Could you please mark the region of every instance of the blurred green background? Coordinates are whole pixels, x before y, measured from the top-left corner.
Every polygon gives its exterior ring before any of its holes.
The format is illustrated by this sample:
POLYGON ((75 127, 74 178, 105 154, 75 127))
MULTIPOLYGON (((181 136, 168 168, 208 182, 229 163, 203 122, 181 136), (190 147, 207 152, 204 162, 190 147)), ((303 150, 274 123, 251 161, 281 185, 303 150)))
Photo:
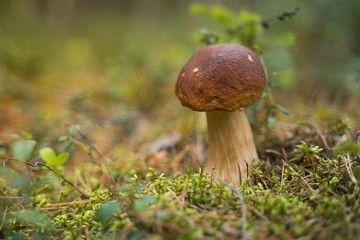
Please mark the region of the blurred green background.
MULTIPOLYGON (((300 119, 314 119, 322 123, 334 118, 352 118, 354 127, 358 126, 360 117, 360 22, 358 17, 360 2, 356 0, 284 1, 246 1, 224 0, 220 1, 164 0, 65 0, 57 1, 35 0, 1 0, 0 5, 0 138, 5 144, 11 141, 12 134, 24 130, 33 134, 36 139, 47 143, 56 141, 63 131, 64 123, 81 124, 103 148, 115 143, 126 143, 136 147, 168 132, 179 131, 186 138, 192 135, 194 126, 201 131, 205 129, 202 117, 181 106, 174 93, 174 87, 179 71, 192 54, 205 45, 201 41, 202 34, 208 32, 223 36, 224 26, 199 15, 195 4, 204 4, 220 12, 226 8, 240 18, 256 12, 259 21, 269 21, 269 29, 261 28, 257 41, 261 46, 260 53, 264 58, 276 102, 290 111, 291 115, 278 114, 283 121, 296 121, 300 119), (295 16, 284 21, 277 20, 277 15, 300 8, 295 16)), ((220 37, 220 43, 232 40, 220 37)))

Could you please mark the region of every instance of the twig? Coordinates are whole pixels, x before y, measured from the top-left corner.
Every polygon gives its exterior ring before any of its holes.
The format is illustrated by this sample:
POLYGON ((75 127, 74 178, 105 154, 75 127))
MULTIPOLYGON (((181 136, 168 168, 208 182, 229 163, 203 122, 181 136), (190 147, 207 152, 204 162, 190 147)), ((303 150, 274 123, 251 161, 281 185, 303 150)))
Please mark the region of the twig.
POLYGON ((291 18, 291 17, 295 16, 300 9, 299 6, 292 11, 284 12, 282 14, 267 20, 261 21, 253 21, 242 24, 236 27, 235 30, 231 29, 227 29, 228 32, 233 35, 232 37, 234 37, 235 34, 234 34, 236 30, 238 31, 246 27, 250 26, 254 24, 261 24, 261 25, 264 29, 268 29, 270 27, 270 23, 277 21, 283 21, 287 18, 291 18))
POLYGON ((285 148, 282 148, 282 152, 284 159, 286 162, 287 164, 289 162, 288 159, 287 155, 284 149, 285 148))
POLYGON ((94 218, 89 218, 88 220, 88 224, 85 229, 84 231, 85 237, 86 235, 86 240, 91 240, 91 238, 89 232, 89 226, 91 222, 93 219, 94 218))
POLYGON ((266 149, 266 153, 271 153, 280 157, 282 157, 282 154, 279 152, 275 150, 271 149, 266 149))
POLYGON ((330 148, 329 146, 326 139, 319 129, 313 124, 311 123, 310 125, 314 128, 316 132, 321 139, 324 144, 325 147, 328 151, 330 148))
POLYGON ((39 165, 45 167, 54 173, 59 176, 67 183, 73 187, 82 195, 87 198, 89 198, 90 197, 86 194, 75 185, 64 177, 63 175, 59 173, 53 168, 41 162, 35 162, 34 164, 28 163, 30 162, 26 162, 24 163, 32 167, 37 167, 39 165))
POLYGON ((283 186, 284 176, 285 166, 283 163, 281 177, 281 181, 280 190, 281 190, 283 186))
POLYGON ((264 159, 265 159, 266 155, 266 146, 268 137, 269 129, 268 123, 268 119, 270 115, 270 104, 268 98, 265 105, 266 109, 265 110, 265 119, 264 126, 265 130, 263 136, 263 141, 261 147, 261 158, 264 159))
POLYGON ((106 168, 108 172, 108 177, 111 183, 115 188, 116 186, 116 184, 114 179, 111 173, 110 167, 109 166, 107 162, 107 160, 104 156, 97 148, 93 142, 83 133, 78 129, 74 127, 69 123, 66 124, 66 125, 75 130, 81 137, 87 141, 90 148, 89 151, 94 150, 103 163, 106 168))
POLYGON ((250 239, 250 235, 248 233, 246 229, 247 218, 246 211, 246 207, 244 198, 240 192, 235 188, 229 184, 225 181, 221 179, 216 175, 213 173, 211 173, 212 178, 213 177, 221 183, 226 186, 230 188, 237 196, 241 202, 242 206, 242 212, 243 222, 242 231, 243 239, 247 240, 250 239))
POLYGON ((286 166, 290 166, 288 167, 297 174, 306 185, 307 186, 308 186, 311 191, 314 192, 315 192, 314 190, 304 178, 297 172, 287 163, 282 159, 283 164, 288 165, 286 166))
POLYGON ((191 207, 192 208, 197 210, 198 211, 202 212, 205 210, 201 208, 186 201, 185 204, 191 207))
POLYGON ((327 186, 322 184, 322 187, 331 194, 336 197, 338 197, 338 194, 336 193, 328 187, 327 186))
POLYGON ((267 222, 271 222, 270 221, 267 217, 254 207, 250 205, 248 205, 249 210, 253 211, 256 215, 262 219, 267 222))
POLYGON ((244 160, 247 164, 255 173, 260 179, 263 183, 268 190, 269 188, 268 186, 262 177, 260 175, 253 167, 251 164, 249 164, 244 158, 244 160))
MULTIPOLYGON (((0 196, 0 199, 17 199, 20 197, 9 197, 11 196, 8 197, 4 196, 6 197, 0 196)), ((22 196, 21 198, 23 198, 22 196)))
MULTIPOLYGON (((23 205, 22 206, 22 201, 20 201, 20 197, 18 197, 14 191, 6 185, 3 186, 7 189, 5 190, 7 190, 14 196, 17 201, 17 204, 14 204, 18 210, 25 209, 23 205)), ((0 190, 5 196, 9 196, 1 187, 0 190)))
POLYGON ((3 160, 2 164, 5 169, 6 167, 6 163, 11 160, 16 160, 13 158, 8 158, 4 160, 3 160))
MULTIPOLYGON (((64 177, 63 175, 59 173, 53 168, 41 162, 35 162, 33 165, 32 163, 19 161, 20 162, 24 163, 32 167, 42 166, 45 167, 60 177, 67 183, 73 187, 82 195, 87 198, 89 198, 89 196, 87 195, 75 185, 64 177)), ((3 161, 3 163, 4 167, 6 162, 12 160, 17 160, 13 158, 9 158, 3 161)))
POLYGON ((175 192, 174 192, 168 187, 165 188, 176 198, 178 197, 175 192))
POLYGON ((6 214, 7 212, 7 208, 8 208, 6 204, 5 207, 3 214, 2 221, 0 227, 0 232, 2 228, 5 221, 6 214))
POLYGON ((352 182, 356 184, 358 183, 357 179, 355 177, 351 167, 351 161, 349 156, 348 153, 346 157, 343 157, 346 167, 348 173, 352 182))
POLYGON ((240 164, 238 162, 239 179, 240 187, 242 184, 242 177, 240 164))
POLYGON ((355 136, 357 136, 358 150, 358 156, 360 159, 360 130, 358 130, 357 135, 355 136))
POLYGON ((300 9, 299 6, 292 11, 285 12, 278 16, 274 18, 264 21, 261 22, 261 26, 262 24, 263 28, 268 29, 271 22, 278 21, 283 21, 287 18, 291 18, 291 17, 295 16, 300 9))

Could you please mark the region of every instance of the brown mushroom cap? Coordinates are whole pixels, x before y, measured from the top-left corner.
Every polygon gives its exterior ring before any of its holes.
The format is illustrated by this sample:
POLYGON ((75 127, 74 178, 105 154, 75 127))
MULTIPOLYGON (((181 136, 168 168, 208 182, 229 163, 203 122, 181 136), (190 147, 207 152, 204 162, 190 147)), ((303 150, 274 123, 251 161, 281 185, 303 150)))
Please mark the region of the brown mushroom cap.
POLYGON ((180 72, 176 85, 176 93, 182 104, 196 111, 211 111, 216 110, 233 111, 239 108, 246 107, 256 102, 262 95, 266 83, 266 79, 263 67, 258 57, 249 49, 243 46, 236 44, 220 44, 208 46, 202 49, 192 56, 180 72))

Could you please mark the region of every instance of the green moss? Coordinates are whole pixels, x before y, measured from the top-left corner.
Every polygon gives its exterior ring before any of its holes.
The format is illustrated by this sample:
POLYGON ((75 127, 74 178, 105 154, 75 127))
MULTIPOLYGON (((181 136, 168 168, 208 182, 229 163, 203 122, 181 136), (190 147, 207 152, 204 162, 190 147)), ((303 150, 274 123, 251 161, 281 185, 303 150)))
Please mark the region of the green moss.
MULTIPOLYGON (((85 237, 113 239, 132 237, 162 238, 167 239, 235 238, 241 237, 243 233, 243 226, 252 239, 262 239, 271 237, 276 239, 295 238, 314 236, 318 239, 339 239, 343 235, 350 239, 359 238, 358 224, 360 220, 359 183, 352 182, 345 165, 345 156, 340 155, 334 160, 316 152, 306 151, 311 156, 316 155, 316 165, 308 165, 303 154, 304 147, 299 147, 294 152, 288 164, 284 164, 284 175, 281 164, 272 168, 271 172, 263 163, 256 167, 257 174, 252 174, 253 186, 249 186, 249 181, 244 181, 239 189, 245 200, 247 219, 245 223, 242 213, 242 203, 232 190, 215 179, 206 175, 202 171, 168 175, 149 169, 145 175, 131 175, 123 176, 124 181, 117 183, 117 190, 110 186, 94 190, 89 199, 80 200, 78 193, 73 191, 62 193, 57 191, 68 187, 65 182, 60 181, 49 173, 33 180, 30 185, 31 203, 23 206, 26 210, 14 209, 6 215, 3 230, 9 236, 29 236, 39 232, 46 238, 75 239, 73 238, 87 239, 85 237), (57 207, 49 207, 52 203, 62 199, 72 200, 57 207)), ((15 205, 15 201, 7 201, 1 210, 15 205)), ((353 157, 353 168, 358 168, 359 162, 353 157)), ((92 188, 98 188, 98 182, 94 182, 92 188)))

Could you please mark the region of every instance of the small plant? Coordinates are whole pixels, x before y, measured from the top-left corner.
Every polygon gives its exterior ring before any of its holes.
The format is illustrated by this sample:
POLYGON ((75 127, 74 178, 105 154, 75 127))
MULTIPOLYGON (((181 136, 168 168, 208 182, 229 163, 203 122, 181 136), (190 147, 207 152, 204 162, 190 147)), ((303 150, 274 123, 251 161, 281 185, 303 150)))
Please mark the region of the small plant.
MULTIPOLYGON (((262 128, 263 128, 263 142, 261 148, 261 158, 265 158, 266 154, 266 146, 268 139, 269 131, 269 124, 276 122, 275 109, 289 116, 290 111, 275 102, 272 92, 274 87, 276 86, 275 78, 276 74, 272 73, 268 75, 262 55, 263 52, 269 44, 267 43, 268 39, 262 37, 263 30, 268 30, 271 23, 275 21, 284 21, 285 19, 293 17, 300 10, 297 8, 293 11, 286 12, 273 19, 267 20, 261 20, 261 16, 256 13, 242 8, 239 13, 219 5, 210 7, 200 4, 193 4, 190 9, 193 14, 203 16, 211 20, 220 26, 220 34, 204 29, 200 30, 200 41, 206 45, 210 45, 220 43, 238 43, 251 49, 259 56, 265 69, 268 81, 267 85, 261 99, 261 102, 264 109, 262 128)), ((291 46, 294 43, 292 33, 287 32, 281 36, 277 36, 278 39, 282 39, 283 45, 291 46)), ((259 109, 259 103, 252 105, 252 107, 255 111, 259 109)))
POLYGON ((37 143, 33 138, 33 136, 29 133, 24 131, 19 134, 13 134, 12 137, 15 140, 10 143, 10 156, 17 159, 21 161, 28 161, 32 156, 35 149, 35 147, 37 143))
POLYGON ((69 154, 68 152, 59 154, 60 155, 56 155, 55 151, 51 148, 50 147, 46 147, 39 150, 39 154, 48 166, 55 167, 59 167, 64 165, 68 159, 69 158, 69 154))
POLYGON ((295 146, 299 149, 296 151, 297 157, 293 159, 303 159, 306 164, 315 165, 316 163, 316 161, 318 161, 322 158, 318 155, 323 151, 323 148, 321 148, 318 146, 308 146, 307 142, 301 141, 302 144, 295 146))

